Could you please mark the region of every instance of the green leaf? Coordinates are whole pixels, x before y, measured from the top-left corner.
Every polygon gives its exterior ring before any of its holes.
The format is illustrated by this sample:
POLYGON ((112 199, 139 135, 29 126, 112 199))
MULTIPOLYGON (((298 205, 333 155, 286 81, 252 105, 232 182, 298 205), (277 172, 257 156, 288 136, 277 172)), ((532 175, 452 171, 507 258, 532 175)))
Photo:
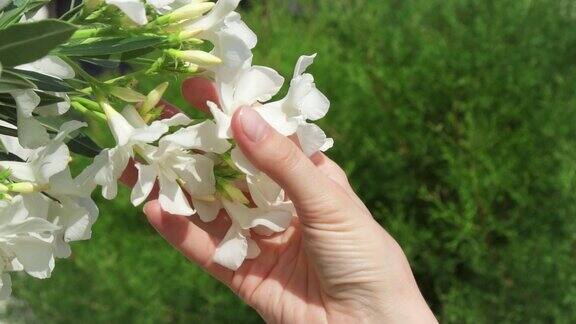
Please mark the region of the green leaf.
POLYGON ((18 6, 8 11, 3 12, 0 16, 0 29, 3 29, 15 23, 19 22, 23 14, 41 7, 49 2, 49 0, 25 0, 18 6))
POLYGON ((5 93, 16 90, 28 89, 35 88, 35 85, 26 79, 19 75, 10 71, 4 70, 0 78, 0 93, 5 93))
POLYGON ((32 62, 45 56, 52 50, 59 45, 67 41, 77 29, 75 26, 65 22, 54 20, 44 20, 38 22, 13 25, 3 30, 0 30, 0 61, 6 67, 11 67, 26 63, 32 62))
POLYGON ((81 61, 90 64, 108 69, 114 69, 119 67, 121 62, 120 60, 108 59, 88 58, 82 58, 81 61))
POLYGON ((58 53, 70 56, 85 56, 89 57, 106 55, 119 54, 143 49, 152 48, 163 43, 166 39, 165 37, 157 36, 148 36, 145 35, 126 38, 117 37, 104 39, 88 43, 74 44, 66 45, 58 49, 58 53))
MULTIPOLYGON (((58 103, 64 101, 64 99, 60 97, 47 93, 39 91, 35 91, 35 93, 39 96, 41 100, 38 106, 41 107, 58 103)), ((0 93, 0 103, 11 106, 12 107, 16 107, 16 103, 14 99, 10 94, 4 93, 0 93)))
POLYGON ((23 70, 13 69, 12 72, 26 79, 36 85, 38 89, 45 91, 56 92, 70 92, 76 90, 69 85, 64 81, 60 79, 56 78, 36 72, 23 70))
POLYGON ((48 93, 36 91, 36 94, 40 96, 41 101, 39 105, 39 107, 41 107, 58 103, 66 101, 65 100, 65 99, 48 93))
POLYGON ((10 136, 17 137, 17 129, 15 129, 3 126, 0 126, 0 134, 10 136))

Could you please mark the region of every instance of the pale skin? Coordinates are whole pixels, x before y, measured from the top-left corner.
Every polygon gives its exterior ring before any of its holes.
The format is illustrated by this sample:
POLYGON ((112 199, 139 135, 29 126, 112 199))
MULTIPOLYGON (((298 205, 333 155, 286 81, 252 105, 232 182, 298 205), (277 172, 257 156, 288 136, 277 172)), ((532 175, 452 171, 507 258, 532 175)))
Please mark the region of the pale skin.
MULTIPOLYGON (((293 141, 279 134, 268 126, 251 107, 240 107, 233 118, 232 127, 235 140, 252 163, 282 186, 296 206, 297 216, 286 232, 270 237, 253 235, 262 251, 258 258, 246 261, 235 273, 212 262, 212 255, 231 222, 223 212, 215 222, 204 224, 195 217, 190 218, 164 213, 156 200, 149 201, 143 208, 148 220, 168 242, 190 260, 224 283, 245 302, 252 307, 269 323, 437 323, 436 319, 421 294, 406 258, 400 246, 375 220, 350 185, 344 171, 321 152, 308 159, 293 141)), ((184 96, 194 105, 205 111, 205 100, 216 101, 215 92, 209 80, 195 78, 185 82, 183 88, 184 96)))

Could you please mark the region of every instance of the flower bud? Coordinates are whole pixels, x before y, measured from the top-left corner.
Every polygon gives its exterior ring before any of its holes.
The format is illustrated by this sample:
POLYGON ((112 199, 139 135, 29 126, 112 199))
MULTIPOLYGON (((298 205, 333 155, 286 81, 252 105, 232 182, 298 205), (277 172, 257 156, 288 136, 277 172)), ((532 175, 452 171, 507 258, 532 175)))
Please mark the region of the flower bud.
POLYGON ((200 67, 198 65, 191 63, 187 63, 186 67, 186 71, 189 73, 195 73, 199 71, 200 67))
POLYGON ((194 3, 194 2, 175 10, 169 14, 165 16, 169 23, 170 22, 177 22, 183 20, 189 20, 197 18, 201 16, 205 13, 209 11, 214 7, 215 3, 211 2, 206 2, 194 3))
POLYGON ((129 88, 121 87, 113 87, 110 89, 110 93, 114 96, 126 102, 133 103, 137 103, 142 102, 146 100, 146 96, 143 95, 138 92, 133 90, 129 88))
POLYGON ((105 114, 108 125, 110 130, 116 141, 117 145, 125 145, 129 140, 132 132, 134 128, 123 116, 112 107, 106 99, 98 101, 105 114))
POLYGON ((147 114, 154 108, 157 106, 163 96, 169 85, 169 82, 164 82, 151 91, 147 96, 140 109, 141 116, 145 116, 147 114))
POLYGON ((197 50, 189 50, 183 51, 172 49, 170 49, 165 52, 171 56, 182 60, 188 62, 198 65, 203 66, 211 66, 219 64, 223 61, 216 56, 212 54, 203 51, 197 50))
POLYGON ((232 201, 246 205, 250 203, 250 202, 242 191, 229 182, 225 182, 222 186, 223 194, 232 201))
POLYGON ((20 183, 16 183, 10 184, 7 186, 9 190, 9 191, 13 192, 24 193, 31 193, 35 192, 40 191, 38 187, 34 184, 29 182, 22 182, 20 183))
POLYGON ((179 33, 179 38, 182 40, 187 40, 196 36, 202 32, 202 30, 200 29, 192 29, 188 30, 185 30, 179 33))

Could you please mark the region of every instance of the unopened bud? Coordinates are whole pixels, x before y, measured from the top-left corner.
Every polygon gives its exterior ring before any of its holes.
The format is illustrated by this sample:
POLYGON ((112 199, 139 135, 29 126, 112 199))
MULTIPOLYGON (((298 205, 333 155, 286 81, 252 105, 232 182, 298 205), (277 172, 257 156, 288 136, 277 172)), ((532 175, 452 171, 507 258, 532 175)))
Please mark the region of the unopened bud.
POLYGON ((209 11, 214 7, 215 3, 211 2, 206 2, 194 3, 194 2, 175 10, 171 13, 164 17, 169 17, 167 22, 177 22, 183 20, 189 20, 197 18, 201 16, 205 13, 209 11))
POLYGON ((164 82, 158 86, 147 95, 145 100, 142 105, 141 108, 140 112, 142 116, 144 116, 157 106, 163 96, 169 85, 169 83, 168 82, 164 82))
POLYGON ((112 87, 110 91, 111 94, 120 99, 126 102, 133 103, 137 103, 142 102, 146 100, 146 96, 143 95, 136 91, 129 88, 121 87, 112 87))
POLYGON ((20 183, 16 183, 10 184, 7 186, 9 190, 9 191, 13 192, 24 193, 31 193, 35 192, 40 191, 38 187, 34 184, 29 182, 22 182, 20 183))
POLYGON ((193 38, 202 32, 202 29, 188 29, 190 30, 185 30, 179 33, 179 38, 183 40, 188 40, 191 38, 193 38))
POLYGON ((250 202, 242 191, 230 183, 228 182, 227 182, 222 185, 223 192, 224 190, 223 194, 228 197, 231 201, 243 204, 249 204, 250 202))
POLYGON ((192 63, 188 63, 186 66, 186 71, 189 73, 195 73, 199 71, 200 67, 197 65, 192 63))
POLYGON ((182 60, 188 62, 201 66, 211 66, 216 65, 222 63, 221 59, 214 55, 203 51, 197 50, 189 50, 183 51, 172 49, 166 51, 168 55, 169 55, 182 60))

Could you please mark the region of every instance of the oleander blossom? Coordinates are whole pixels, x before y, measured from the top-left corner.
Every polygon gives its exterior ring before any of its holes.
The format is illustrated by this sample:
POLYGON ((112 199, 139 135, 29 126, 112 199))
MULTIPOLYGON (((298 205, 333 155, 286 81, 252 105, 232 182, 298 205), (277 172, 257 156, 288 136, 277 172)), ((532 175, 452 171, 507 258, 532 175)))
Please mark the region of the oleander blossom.
MULTIPOLYGON (((70 243, 90 239, 99 211, 92 197, 96 188, 105 199, 116 199, 125 170, 135 169, 136 178, 130 196, 132 205, 140 206, 147 200, 157 198, 162 210, 177 217, 197 217, 204 222, 212 222, 218 217, 229 217, 230 225, 215 251, 213 262, 233 271, 239 269, 246 259, 257 258, 261 251, 254 234, 267 236, 285 231, 294 221, 295 207, 279 185, 253 165, 234 142, 230 122, 237 109, 244 106, 252 107, 279 133, 296 138, 306 156, 332 148, 334 141, 315 123, 327 114, 331 103, 316 86, 314 77, 307 71, 317 55, 305 55, 298 59, 284 98, 273 101, 284 85, 285 78, 272 68, 254 64, 253 50, 257 44, 257 37, 236 11, 241 0, 91 0, 71 16, 78 26, 64 24, 60 32, 81 26, 65 42, 26 60, 0 55, 0 141, 2 154, 0 165, 0 300, 9 297, 11 290, 10 272, 22 271, 36 278, 49 278, 55 266, 55 259, 70 257, 72 253, 70 243), (165 81, 146 95, 139 92, 139 82, 167 78, 173 74, 200 75, 214 81, 217 98, 206 103, 211 116, 194 120, 181 111, 163 109, 162 97, 168 86, 165 81), (113 69, 119 61, 143 67, 139 70, 104 81, 84 70, 87 64, 113 69), (77 154, 91 159, 88 163, 75 160, 77 154), (141 50, 147 57, 139 57, 141 50)), ((42 22, 36 11, 18 16, 18 23, 30 26, 42 22)), ((0 10, 16 10, 9 0, 0 0, 0 10)))

